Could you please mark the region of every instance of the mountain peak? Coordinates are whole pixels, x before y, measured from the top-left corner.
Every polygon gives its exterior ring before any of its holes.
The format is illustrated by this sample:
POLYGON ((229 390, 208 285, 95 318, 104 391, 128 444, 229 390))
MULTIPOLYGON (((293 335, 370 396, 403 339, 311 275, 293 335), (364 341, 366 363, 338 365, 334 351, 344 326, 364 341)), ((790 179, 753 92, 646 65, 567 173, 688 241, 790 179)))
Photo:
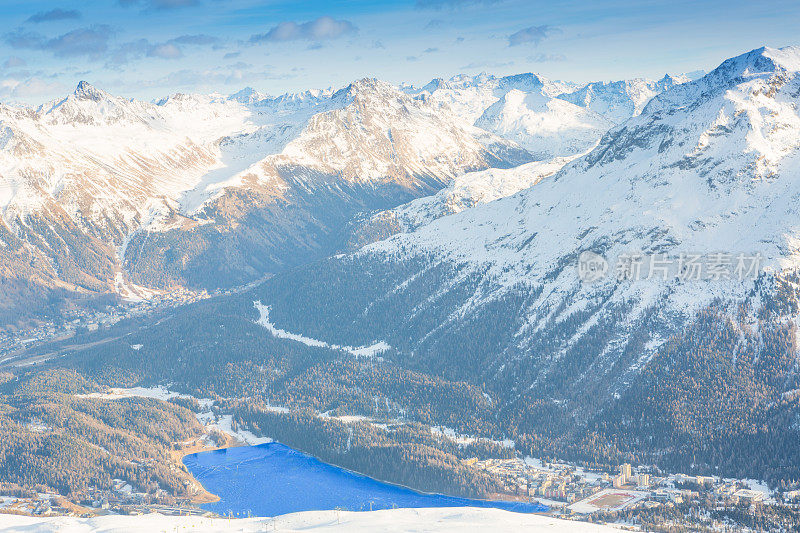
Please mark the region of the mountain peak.
POLYGON ((785 47, 780 49, 765 47, 760 47, 725 61, 710 73, 706 78, 720 81, 724 80, 737 82, 744 78, 784 71, 796 72, 800 71, 800 47, 785 47))
POLYGON ((778 49, 764 46, 726 60, 706 75, 696 80, 680 84, 673 89, 662 93, 647 103, 648 113, 658 112, 664 109, 700 101, 700 95, 704 95, 702 99, 707 99, 752 80, 766 80, 782 74, 800 72, 800 47, 786 47, 778 49))
POLYGON ((779 49, 766 47, 761 48, 762 52, 762 55, 771 59, 778 65, 790 71, 800 71, 800 47, 796 46, 788 46, 779 49))
POLYGON ((94 100, 95 101, 99 100, 105 97, 105 93, 92 85, 86 81, 80 81, 77 86, 73 93, 77 98, 94 100))
POLYGON ((333 99, 343 98, 354 98, 371 94, 387 94, 397 92, 392 85, 376 78, 362 78, 351 83, 345 87, 337 91, 332 96, 333 99))
POLYGON ((675 86, 692 81, 688 76, 684 75, 674 75, 667 73, 659 80, 655 84, 655 88, 662 92, 670 89, 675 86))
POLYGON ((389 84, 380 80, 376 78, 362 78, 351 83, 349 86, 350 87, 356 90, 374 89, 381 87, 388 86, 389 84))
POLYGON ((444 78, 438 77, 433 79, 428 83, 421 88, 420 91, 426 91, 431 93, 443 86, 445 82, 444 78))
POLYGON ((507 76, 500 78, 498 86, 502 89, 516 89, 528 92, 539 89, 545 85, 543 81, 536 73, 524 73, 520 74, 507 76))
POLYGON ((257 91, 251 87, 245 87, 245 88, 229 96, 228 100, 239 102, 245 104, 252 104, 263 100, 267 98, 267 96, 257 91))

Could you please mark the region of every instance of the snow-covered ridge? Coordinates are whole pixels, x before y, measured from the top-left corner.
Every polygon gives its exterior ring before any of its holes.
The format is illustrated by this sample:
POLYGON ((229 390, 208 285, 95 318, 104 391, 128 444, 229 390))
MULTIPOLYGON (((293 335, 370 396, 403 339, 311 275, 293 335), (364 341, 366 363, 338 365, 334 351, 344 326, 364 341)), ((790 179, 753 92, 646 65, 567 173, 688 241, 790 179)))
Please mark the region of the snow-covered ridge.
MULTIPOLYGON (((354 166, 354 157, 340 150, 318 153, 322 123, 341 121, 345 127, 356 117, 329 114, 345 107, 387 103, 386 111, 401 112, 394 104, 407 108, 412 123, 417 115, 428 136, 414 135, 407 149, 425 161, 445 152, 463 151, 462 143, 472 143, 471 150, 479 148, 468 137, 479 138, 482 144, 502 142, 465 126, 459 141, 441 133, 455 120, 479 125, 545 156, 573 155, 590 147, 609 126, 601 116, 552 98, 577 89, 574 84, 551 81, 532 73, 500 78, 485 75, 434 81, 423 89, 406 89, 412 96, 403 101, 402 92, 378 80, 359 80, 340 90, 316 90, 271 97, 248 88, 231 96, 174 94, 153 104, 117 97, 83 82, 67 97, 49 102, 34 110, 1 105, 0 204, 6 220, 13 215, 25 216, 50 199, 60 203, 73 218, 105 224, 110 211, 125 222, 125 234, 145 219, 158 220, 173 209, 189 215, 226 187, 240 186, 249 179, 270 180, 270 166, 277 163, 312 164, 324 170, 342 172, 363 179, 392 171, 388 153, 367 151, 367 161, 354 166), (88 206, 81 192, 87 190, 95 193, 88 206), (440 117, 432 111, 436 106, 447 108, 440 117), (440 151, 426 155, 431 146, 442 146, 440 151), (263 161, 272 154, 282 154, 276 161, 263 161), (327 118, 311 118, 328 112, 327 118)), ((430 172, 429 165, 409 168, 407 172, 430 172)), ((398 124, 375 122, 387 132, 398 124)))
MULTIPOLYGON (((6 192, 0 199, 3 210, 18 209, 24 214, 49 198, 65 204, 82 202, 79 188, 103 191, 92 207, 97 216, 107 215, 108 210, 119 210, 126 219, 143 218, 150 204, 162 202, 174 203, 217 169, 229 176, 271 153, 277 153, 297 134, 313 112, 300 106, 291 110, 263 112, 237 100, 214 96, 176 94, 155 104, 118 98, 81 81, 73 94, 41 106, 34 113, 5 107, 0 112, 5 138, 0 165, 3 178, 0 185, 6 192), (42 177, 35 182, 31 174, 42 177)), ((317 102, 309 102, 307 107, 314 108, 317 102)))
POLYGON ((457 115, 465 121, 519 143, 540 159, 575 155, 592 147, 609 128, 639 114, 647 102, 654 96, 688 80, 685 76, 665 76, 662 80, 634 79, 608 83, 598 82, 582 85, 566 82, 550 80, 538 74, 530 73, 498 78, 487 74, 475 76, 458 75, 448 80, 437 78, 419 89, 409 85, 403 89, 411 94, 419 95, 457 115))
MULTIPOLYGON (((526 323, 515 335, 522 354, 529 336, 581 311, 587 311, 564 350, 615 309, 626 307, 626 319, 613 318, 618 335, 597 358, 610 364, 632 327, 651 308, 658 308, 665 321, 679 316, 685 319, 716 298, 742 299, 753 286, 751 278, 692 281, 656 278, 617 282, 614 267, 626 253, 701 254, 762 255, 762 268, 777 270, 800 267, 800 211, 798 207, 800 166, 800 48, 762 48, 727 61, 701 79, 677 86, 654 97, 641 113, 606 134, 596 149, 568 164, 555 175, 518 194, 426 223, 413 232, 402 234, 364 248, 357 257, 406 261, 416 256, 459 265, 492 281, 493 291, 477 293, 451 315, 458 318, 520 286, 529 287, 538 297, 528 304, 526 323), (582 284, 577 275, 577 256, 586 249, 602 254, 612 266, 608 276, 596 284, 582 284)), ((655 337, 646 347, 652 353, 662 341, 655 337)))
POLYGON ((482 74, 475 76, 459 75, 447 80, 437 78, 420 88, 409 86, 403 89, 411 94, 423 96, 438 105, 447 107, 467 122, 474 123, 484 111, 509 91, 514 90, 526 93, 535 93, 550 97, 575 90, 580 86, 569 82, 553 81, 532 72, 499 78, 488 74, 482 74))
POLYGON ((417 199, 393 209, 373 214, 367 223, 375 224, 388 223, 395 224, 400 231, 411 231, 441 217, 456 213, 515 194, 535 185, 544 179, 556 173, 566 164, 583 154, 575 156, 554 158, 550 160, 532 162, 509 169, 490 169, 467 173, 454 179, 449 185, 434 195, 417 199))
POLYGON ((459 75, 447 80, 438 77, 422 87, 402 86, 408 94, 423 95, 442 105, 448 105, 459 115, 473 122, 490 106, 511 91, 537 94, 550 98, 559 98, 591 110, 617 123, 640 113, 647 101, 654 96, 679 84, 691 81, 686 75, 666 75, 660 80, 640 78, 609 82, 593 82, 582 84, 549 79, 536 73, 524 73, 499 78, 485 73, 475 76, 459 75))

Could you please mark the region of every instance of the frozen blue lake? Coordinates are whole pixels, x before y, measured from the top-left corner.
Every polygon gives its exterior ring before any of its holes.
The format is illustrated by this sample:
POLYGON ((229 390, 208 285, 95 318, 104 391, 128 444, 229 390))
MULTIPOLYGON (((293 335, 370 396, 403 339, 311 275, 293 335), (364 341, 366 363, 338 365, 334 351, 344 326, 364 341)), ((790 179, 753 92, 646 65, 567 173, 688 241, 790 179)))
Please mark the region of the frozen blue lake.
POLYGON ((205 509, 224 515, 231 513, 235 515, 271 516, 309 510, 329 510, 339 508, 353 511, 385 509, 395 507, 417 508, 422 507, 454 507, 458 506, 491 507, 526 513, 547 511, 547 507, 532 503, 477 500, 416 492, 407 488, 382 482, 327 464, 279 443, 270 443, 257 446, 239 447, 187 455, 183 461, 195 477, 208 491, 221 497, 221 502, 202 505, 205 509))

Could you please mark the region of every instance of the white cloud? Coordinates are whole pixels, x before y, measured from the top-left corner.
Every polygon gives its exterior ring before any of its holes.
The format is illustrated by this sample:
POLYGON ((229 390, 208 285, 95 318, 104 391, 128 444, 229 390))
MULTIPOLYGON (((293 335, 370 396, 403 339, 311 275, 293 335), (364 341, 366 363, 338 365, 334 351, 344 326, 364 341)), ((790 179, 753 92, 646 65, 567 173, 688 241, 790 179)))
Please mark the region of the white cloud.
POLYGON ((169 43, 165 43, 152 46, 147 53, 147 57, 155 57, 167 59, 173 59, 182 57, 183 55, 180 49, 176 45, 169 43))
POLYGON ((558 62, 565 61, 567 57, 562 54, 547 54, 541 53, 531 56, 527 57, 527 60, 531 62, 541 63, 544 62, 558 62))
POLYGON ((19 80, 11 78, 4 79, 0 84, 0 95, 4 98, 18 98, 23 99, 45 95, 50 95, 64 91, 64 86, 60 83, 36 77, 32 77, 23 80, 19 80))
POLYGON ((533 26, 517 31, 508 37, 509 42, 509 46, 515 46, 527 43, 534 43, 532 44, 537 45, 551 34, 561 31, 559 29, 548 25, 542 25, 540 26, 533 26))
POLYGON ((311 21, 303 23, 289 22, 282 22, 265 33, 252 35, 249 41, 254 43, 263 42, 277 42, 297 40, 304 40, 317 41, 335 39, 357 31, 357 27, 347 20, 336 20, 328 16, 323 16, 311 21))
POLYGON ((4 62, 3 67, 7 69, 25 66, 27 64, 22 58, 15 56, 10 57, 4 62))
POLYGON ((87 56, 93 58, 97 58, 107 51, 109 39, 113 33, 111 28, 107 25, 95 25, 88 27, 78 28, 54 38, 49 39, 39 34, 18 30, 5 36, 6 43, 13 48, 20 49, 29 49, 49 51, 56 57, 68 57, 87 56))

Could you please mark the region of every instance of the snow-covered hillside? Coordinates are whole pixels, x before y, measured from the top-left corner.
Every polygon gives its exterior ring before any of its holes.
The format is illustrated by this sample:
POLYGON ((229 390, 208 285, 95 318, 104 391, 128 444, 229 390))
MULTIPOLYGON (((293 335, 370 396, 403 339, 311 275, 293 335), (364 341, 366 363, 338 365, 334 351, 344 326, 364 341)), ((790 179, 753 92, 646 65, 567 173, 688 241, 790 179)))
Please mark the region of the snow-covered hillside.
POLYGON ((571 311, 589 304, 591 296, 607 290, 619 291, 619 298, 637 295, 645 306, 658 300, 668 292, 674 292, 675 308, 690 312, 716 296, 742 296, 745 285, 727 280, 715 283, 652 282, 619 286, 610 275, 603 284, 581 287, 574 266, 563 262, 583 250, 601 252, 612 265, 624 252, 656 252, 677 256, 680 252, 705 254, 719 251, 750 254, 761 253, 775 270, 798 266, 799 211, 793 199, 799 194, 795 177, 800 171, 800 118, 795 97, 800 86, 800 49, 760 49, 729 60, 701 80, 679 86, 653 99, 641 114, 610 133, 595 150, 565 167, 557 175, 518 195, 431 224, 412 234, 400 236, 367 249, 364 253, 393 254, 418 249, 439 254, 451 261, 489 265, 492 279, 503 285, 547 283, 540 304, 572 294, 571 311), (586 296, 586 300, 575 301, 573 291, 586 296))
POLYGON ((525 93, 513 88, 485 110, 475 123, 479 127, 513 140, 526 148, 540 160, 555 157, 573 156, 586 151, 597 143, 600 137, 611 127, 612 123, 594 112, 558 98, 550 98, 541 93, 525 93))
POLYGON ((436 79, 421 88, 406 88, 407 92, 420 95, 441 108, 456 115, 465 121, 519 143, 534 154, 538 160, 571 155, 584 151, 595 143, 612 124, 593 112, 554 98, 559 94, 577 89, 575 84, 549 80, 541 76, 530 73, 499 78, 484 74, 474 77, 461 75, 448 80, 436 79))
MULTIPOLYGON (((515 143, 472 126, 430 104, 377 80, 360 80, 339 91, 313 91, 271 98, 248 89, 229 97, 176 94, 152 104, 120 98, 81 82, 73 94, 35 109, 0 106, 0 209, 0 236, 8 264, 20 263, 4 275, 32 298, 59 286, 78 293, 106 292, 143 293, 136 285, 166 288, 188 284, 182 272, 220 231, 230 236, 258 225, 240 226, 239 219, 256 214, 271 229, 259 228, 248 238, 277 243, 297 238, 312 253, 324 255, 327 245, 316 242, 325 235, 287 235, 279 204, 304 212, 317 233, 330 234, 358 210, 389 207, 436 190, 463 172, 495 166, 507 167, 530 161, 532 157, 515 143), (164 257, 163 242, 176 239, 188 247, 180 256, 164 257), (33 272, 20 277, 23 264, 33 272), (37 279, 35 289, 25 279, 37 279), (334 212, 323 213, 327 203, 334 212)), ((205 275, 203 287, 228 286, 254 279, 274 269, 274 259, 258 266, 245 257, 233 276, 222 275, 216 282, 205 275)))
MULTIPOLYGON (((282 291, 258 296, 273 307, 273 319, 279 327, 353 346, 377 337, 420 361, 457 377, 472 371, 518 387, 545 386, 548 374, 560 374, 571 368, 576 394, 587 391, 581 380, 602 382, 608 398, 626 385, 667 336, 715 299, 735 300, 751 296, 757 269, 782 270, 799 266, 800 212, 797 207, 800 149, 800 48, 762 48, 729 60, 703 78, 677 86, 655 97, 641 113, 608 133, 594 150, 521 193, 441 218, 320 267, 347 276, 342 282, 315 284, 312 275, 296 274, 298 282, 282 281, 300 302, 306 289, 334 307, 322 307, 300 317, 282 291), (582 282, 578 275, 579 255, 586 250, 603 256, 608 265, 606 276, 593 283, 582 282), (504 326, 492 328, 480 345, 471 340, 489 319, 504 326), (679 261, 701 255, 700 280, 679 261), (459 357, 467 358, 476 368, 453 367, 459 357), (629 268, 637 254, 643 254, 638 274, 629 268), (359 286, 365 294, 342 289, 359 286)), ((569 395, 568 388, 553 394, 569 395)))
POLYGON ((433 195, 417 199, 392 209, 373 214, 356 226, 354 241, 362 244, 371 239, 402 231, 412 231, 438 218, 456 213, 515 194, 536 184, 559 171, 565 164, 579 156, 553 158, 546 161, 532 162, 508 169, 499 169, 495 168, 467 173, 455 178, 448 186, 433 195))
POLYGON ((492 509, 454 508, 432 508, 428 509, 402 509, 367 512, 327 511, 313 511, 286 515, 274 518, 218 519, 195 517, 177 517, 154 514, 138 516, 110 516, 91 518, 39 518, 0 514, 0 531, 8 533, 49 532, 57 533, 78 531, 88 533, 160 531, 178 532, 191 531, 208 533, 238 531, 243 533, 264 531, 301 532, 341 532, 356 533, 379 532, 418 532, 443 533, 485 530, 499 533, 523 531, 535 533, 564 532, 585 533, 599 533, 619 531, 614 527, 557 519, 543 516, 521 514, 492 509))

